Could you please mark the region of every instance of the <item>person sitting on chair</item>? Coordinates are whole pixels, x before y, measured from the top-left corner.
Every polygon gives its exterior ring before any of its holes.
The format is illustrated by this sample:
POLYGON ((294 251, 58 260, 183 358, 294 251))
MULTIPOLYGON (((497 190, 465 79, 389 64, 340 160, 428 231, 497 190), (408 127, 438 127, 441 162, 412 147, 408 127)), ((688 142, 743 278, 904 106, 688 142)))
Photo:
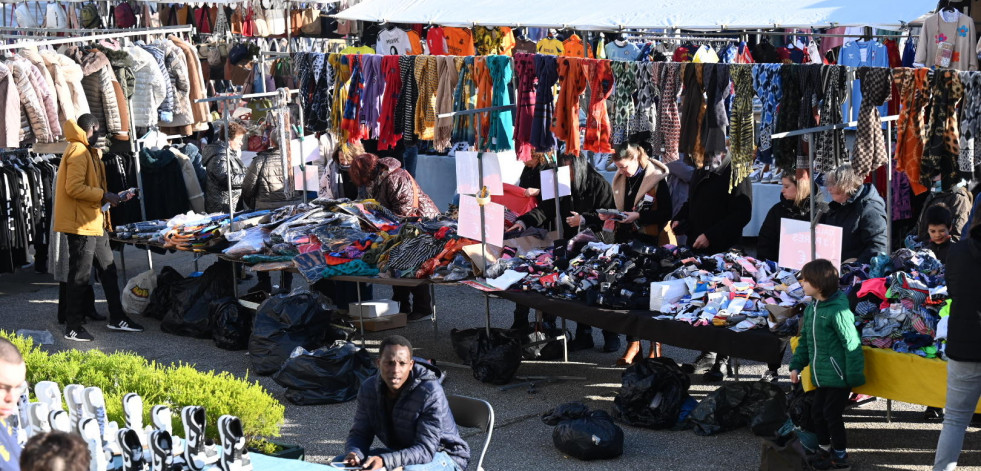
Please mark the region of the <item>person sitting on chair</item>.
POLYGON ((384 339, 380 345, 377 374, 370 377, 361 385, 357 398, 357 407, 353 425, 346 440, 345 454, 333 461, 342 461, 349 466, 359 466, 368 470, 382 469, 411 471, 446 470, 462 471, 467 467, 470 457, 469 445, 460 436, 445 395, 433 367, 422 361, 413 361, 411 343, 403 336, 393 335, 384 339), (376 436, 386 448, 369 449, 376 436))

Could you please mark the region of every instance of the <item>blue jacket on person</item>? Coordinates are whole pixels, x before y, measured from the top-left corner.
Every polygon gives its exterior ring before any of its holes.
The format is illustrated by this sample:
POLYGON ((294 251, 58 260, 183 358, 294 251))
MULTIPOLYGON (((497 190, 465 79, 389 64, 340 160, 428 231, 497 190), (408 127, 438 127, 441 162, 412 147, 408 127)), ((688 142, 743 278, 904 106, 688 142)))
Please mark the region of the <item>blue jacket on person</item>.
POLYGON ((430 463, 436 453, 441 451, 447 453, 461 469, 466 469, 470 458, 469 446, 460 436, 443 390, 437 379, 435 367, 417 359, 411 373, 394 405, 390 421, 384 404, 385 386, 377 374, 370 377, 361 385, 357 399, 357 408, 353 425, 347 440, 345 453, 356 452, 362 460, 368 455, 373 439, 377 436, 385 447, 393 451, 380 454, 387 469, 430 463))

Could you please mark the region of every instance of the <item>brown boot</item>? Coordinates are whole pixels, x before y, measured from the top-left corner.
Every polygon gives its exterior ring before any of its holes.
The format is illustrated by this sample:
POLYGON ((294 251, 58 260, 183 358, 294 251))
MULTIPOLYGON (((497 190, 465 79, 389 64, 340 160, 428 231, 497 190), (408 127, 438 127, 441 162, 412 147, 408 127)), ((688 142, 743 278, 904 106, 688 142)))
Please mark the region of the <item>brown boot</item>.
POLYGON ((616 366, 627 366, 633 363, 636 356, 641 353, 641 346, 640 341, 633 341, 629 342, 626 350, 623 356, 616 361, 616 366))
POLYGON ((648 358, 658 358, 662 356, 662 344, 659 342, 651 342, 651 346, 648 358))

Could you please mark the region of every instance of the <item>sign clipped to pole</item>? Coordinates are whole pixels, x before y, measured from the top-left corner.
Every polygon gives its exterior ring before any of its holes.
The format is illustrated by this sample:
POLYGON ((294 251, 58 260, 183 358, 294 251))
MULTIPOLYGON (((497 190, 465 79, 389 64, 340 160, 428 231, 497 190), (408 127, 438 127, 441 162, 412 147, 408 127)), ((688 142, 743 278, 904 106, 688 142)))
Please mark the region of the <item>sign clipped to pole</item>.
MULTIPOLYGON (((800 270, 811 259, 811 237, 810 222, 785 218, 781 219, 780 246, 778 265, 783 268, 800 270)), ((829 260, 839 270, 841 262, 842 232, 841 227, 819 224, 815 228, 815 258, 829 260)))

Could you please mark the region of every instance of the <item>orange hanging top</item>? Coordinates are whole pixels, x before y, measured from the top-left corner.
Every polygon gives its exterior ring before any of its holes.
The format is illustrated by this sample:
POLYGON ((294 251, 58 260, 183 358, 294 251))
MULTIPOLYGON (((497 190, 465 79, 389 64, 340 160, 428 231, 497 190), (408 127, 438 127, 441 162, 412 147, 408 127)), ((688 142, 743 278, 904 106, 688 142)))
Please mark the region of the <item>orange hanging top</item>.
POLYGON ((465 56, 472 56, 477 54, 474 45, 473 36, 469 28, 445 27, 442 29, 446 42, 447 51, 448 55, 465 56))

